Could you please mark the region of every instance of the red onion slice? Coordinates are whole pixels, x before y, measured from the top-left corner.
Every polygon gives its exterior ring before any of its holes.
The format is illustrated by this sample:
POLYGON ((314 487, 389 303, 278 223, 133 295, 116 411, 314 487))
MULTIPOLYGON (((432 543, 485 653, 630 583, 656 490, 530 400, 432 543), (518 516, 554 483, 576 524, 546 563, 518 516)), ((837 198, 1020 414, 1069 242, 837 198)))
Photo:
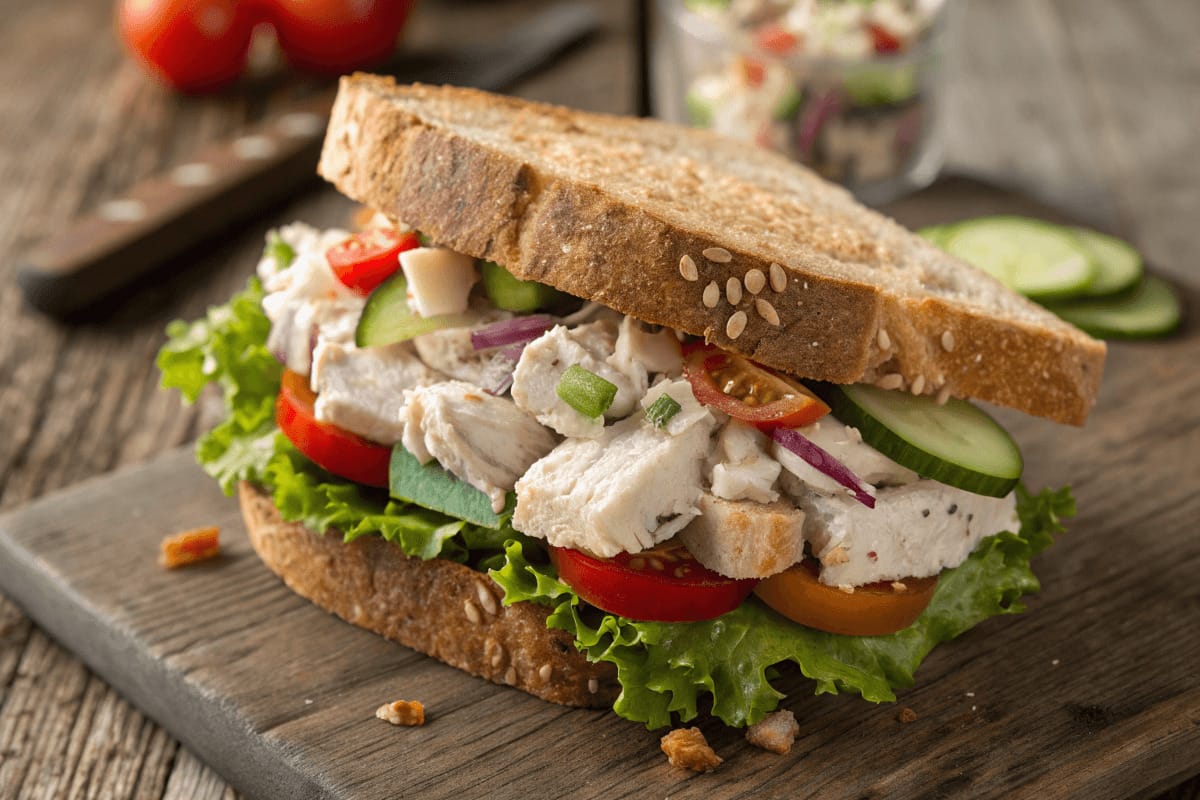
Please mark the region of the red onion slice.
POLYGON ((811 466, 829 477, 849 490, 852 496, 869 508, 875 508, 875 499, 864 482, 847 467, 822 448, 811 441, 794 429, 779 427, 770 432, 772 439, 799 457, 811 466))
POLYGON ((472 346, 477 350, 485 350, 527 343, 537 338, 555 325, 554 320, 545 315, 531 315, 502 321, 488 325, 471 333, 472 346))
POLYGON ((804 158, 811 158, 819 136, 826 123, 840 111, 841 102, 837 90, 830 90, 813 99, 810 104, 801 115, 799 125, 796 142, 798 150, 804 158))

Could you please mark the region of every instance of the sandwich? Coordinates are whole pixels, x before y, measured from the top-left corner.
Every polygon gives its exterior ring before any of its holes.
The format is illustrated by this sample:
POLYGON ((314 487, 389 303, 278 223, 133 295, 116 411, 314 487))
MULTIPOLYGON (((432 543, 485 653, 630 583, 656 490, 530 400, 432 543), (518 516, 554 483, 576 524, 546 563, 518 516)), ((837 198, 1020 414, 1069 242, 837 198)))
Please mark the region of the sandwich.
POLYGON ((652 121, 580 112, 461 88, 398 85, 386 78, 355 74, 342 80, 322 152, 319 173, 373 213, 358 232, 289 225, 271 234, 254 278, 240 295, 195 323, 174 322, 158 361, 165 383, 193 401, 212 382, 222 390, 229 416, 197 443, 197 460, 241 503, 251 542, 264 563, 298 594, 345 619, 482 678, 566 705, 604 707, 654 728, 709 713, 732 727, 755 724, 779 705, 778 675, 797 668, 821 693, 852 692, 871 702, 893 701, 931 649, 992 616, 1021 611, 1021 597, 1039 588, 1029 560, 1049 544, 1074 509, 1069 489, 1030 491, 1020 483, 1023 461, 1014 441, 975 401, 995 404, 1067 424, 1082 426, 1096 397, 1105 346, 786 159, 711 134, 652 121))

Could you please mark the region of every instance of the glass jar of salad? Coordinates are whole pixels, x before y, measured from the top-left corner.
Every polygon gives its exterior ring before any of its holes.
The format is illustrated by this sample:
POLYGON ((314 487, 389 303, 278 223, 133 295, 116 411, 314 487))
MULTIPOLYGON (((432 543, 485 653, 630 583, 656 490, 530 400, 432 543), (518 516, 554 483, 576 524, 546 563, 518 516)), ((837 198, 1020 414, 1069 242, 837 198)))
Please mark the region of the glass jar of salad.
POLYGON ((932 181, 941 165, 942 145, 938 123, 940 42, 944 13, 944 0, 656 0, 655 39, 652 67, 654 112, 661 118, 707 128, 787 154, 827 178, 843 183, 867 203, 880 204, 932 181))

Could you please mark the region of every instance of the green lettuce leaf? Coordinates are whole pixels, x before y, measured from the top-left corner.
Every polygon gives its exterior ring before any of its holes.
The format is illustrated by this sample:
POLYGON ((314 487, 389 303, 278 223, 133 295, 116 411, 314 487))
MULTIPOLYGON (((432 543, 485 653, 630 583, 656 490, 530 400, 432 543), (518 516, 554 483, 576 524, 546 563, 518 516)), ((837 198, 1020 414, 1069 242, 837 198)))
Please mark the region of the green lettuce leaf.
POLYGON ((1021 533, 1005 532, 986 538, 961 566, 944 572, 930 605, 910 628, 887 636, 854 637, 825 633, 790 622, 752 598, 738 608, 712 621, 689 623, 635 622, 593 610, 556 578, 552 566, 528 557, 521 542, 508 543, 505 565, 489 572, 505 591, 505 603, 527 600, 553 606, 546 625, 571 632, 590 661, 614 663, 623 689, 613 708, 620 715, 655 728, 671 724, 673 714, 686 721, 696 717, 702 698, 711 699, 711 713, 730 726, 751 725, 776 708, 783 695, 769 683, 777 665, 790 661, 815 682, 815 693, 851 692, 873 702, 894 701, 896 688, 912 686, 916 669, 936 644, 953 639, 987 618, 1024 610, 1019 598, 1040 588, 1029 562, 1062 529, 1061 518, 1073 514, 1074 502, 1068 489, 1031 495, 1022 489, 1017 496, 1021 533))
POLYGON ((196 445, 197 460, 219 483, 226 494, 231 494, 240 480, 260 481, 273 454, 274 406, 282 369, 266 346, 270 324, 261 309, 262 285, 253 277, 245 288, 226 305, 209 308, 205 318, 191 323, 176 320, 167 327, 168 341, 160 351, 157 360, 164 388, 178 388, 187 403, 194 403, 208 383, 220 386, 227 414, 226 420, 200 438, 196 445))

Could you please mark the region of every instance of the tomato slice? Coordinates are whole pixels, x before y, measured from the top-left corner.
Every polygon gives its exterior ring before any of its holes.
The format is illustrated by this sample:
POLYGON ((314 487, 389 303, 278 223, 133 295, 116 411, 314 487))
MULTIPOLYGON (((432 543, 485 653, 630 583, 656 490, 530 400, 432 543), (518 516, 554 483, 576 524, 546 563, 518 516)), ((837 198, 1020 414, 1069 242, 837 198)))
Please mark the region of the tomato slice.
POLYGON ((314 407, 315 395, 309 387, 307 377, 285 369, 276 405, 276 420, 279 427, 291 442, 309 459, 329 472, 357 483, 379 487, 387 487, 391 448, 368 440, 334 425, 318 421, 315 417, 314 407))
POLYGON ((368 294, 400 268, 399 253, 421 246, 417 235, 412 232, 403 233, 387 228, 371 228, 357 233, 326 251, 326 259, 341 282, 363 295, 368 294))
POLYGON ((690 350, 685 359, 684 372, 698 401, 726 413, 735 418, 766 430, 778 427, 801 427, 812 423, 829 413, 829 407, 806 388, 745 358, 709 345, 701 345, 690 350))
POLYGON ((897 582, 880 582, 857 587, 853 593, 819 583, 817 562, 807 559, 801 563, 761 581, 754 589, 756 595, 778 613, 798 623, 830 633, 858 636, 886 635, 907 628, 916 620, 928 605, 938 582, 938 576, 923 578, 907 578, 897 582))
POLYGON ((573 549, 550 547, 550 556, 561 580, 567 584, 583 599, 602 610, 634 620, 672 622, 700 621, 714 618, 739 606, 757 583, 754 579, 737 580, 720 575, 702 566, 682 544, 672 540, 648 550, 633 554, 624 553, 609 559, 601 559, 573 549))

